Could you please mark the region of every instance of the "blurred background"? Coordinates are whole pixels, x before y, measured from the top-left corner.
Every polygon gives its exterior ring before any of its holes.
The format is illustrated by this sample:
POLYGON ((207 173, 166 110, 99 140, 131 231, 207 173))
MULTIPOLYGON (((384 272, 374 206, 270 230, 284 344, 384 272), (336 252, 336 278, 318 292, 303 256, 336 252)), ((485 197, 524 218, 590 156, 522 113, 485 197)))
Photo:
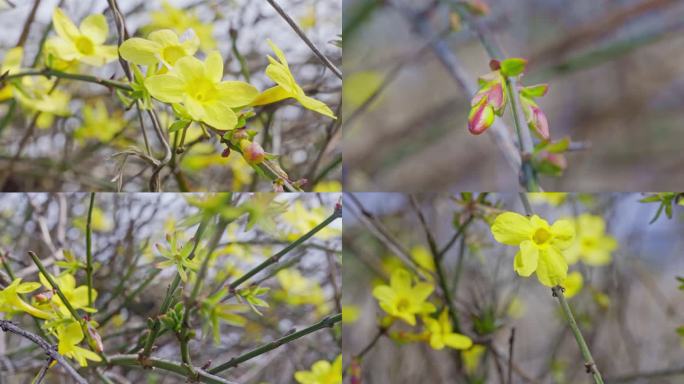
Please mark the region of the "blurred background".
MULTIPOLYGON (((158 244, 168 247, 168 236, 177 235, 181 246, 193 238, 201 215, 212 215, 210 202, 223 197, 214 195, 162 193, 158 194, 96 194, 92 222, 93 255, 95 267, 93 286, 97 291, 93 319, 98 321, 105 354, 136 353, 149 319, 157 316, 168 287, 177 272, 174 267, 159 269, 156 264, 164 260, 157 249, 158 244)), ((234 298, 210 306, 226 313, 217 321, 218 340, 214 340, 213 328, 204 311, 199 311, 189 320, 197 335, 188 343, 193 362, 198 366, 211 362, 214 367, 296 329, 302 329, 340 311, 341 279, 341 220, 338 219, 286 255, 277 263, 259 273, 245 283, 243 288, 258 286, 271 289, 259 296, 270 306, 258 308, 260 315, 234 298)), ((332 213, 340 194, 234 194, 232 202, 234 206, 250 207, 255 211, 249 215, 241 215, 225 229, 214 252, 198 299, 203 302, 228 281, 233 281, 317 225, 332 213)), ((25 282, 38 281, 37 269, 26 252, 35 251, 51 273, 65 272, 69 254, 83 265, 85 258, 85 228, 90 194, 79 193, 53 194, 0 194, 0 254, 2 258, 1 289, 9 284, 8 269, 25 282)), ((320 360, 332 361, 341 353, 339 327, 329 328, 295 340, 219 375, 239 383, 293 383, 295 371, 310 370, 313 363, 320 360)), ((30 382, 45 363, 44 354, 26 339, 0 331, 0 384, 17 384, 30 382)), ((147 370, 136 367, 114 367, 102 371, 112 383, 185 383, 187 378, 180 378, 161 370, 147 370)), ((152 356, 180 362, 178 340, 172 332, 161 332, 152 356)), ((0 319, 10 319, 29 331, 37 333, 36 324, 29 315, 0 313, 0 319)), ((72 383, 59 366, 50 369, 45 383, 72 383)), ((80 372, 91 382, 101 382, 91 365, 80 372)), ((78 287, 86 284, 85 271, 77 270, 74 274, 78 287)), ((192 273, 187 283, 180 284, 187 295, 194 278, 192 273)), ((207 247, 212 229, 210 225, 200 247, 207 247)), ((29 301, 42 288, 26 296, 29 301)), ((232 208, 225 204, 221 207, 227 212, 232 208)))
MULTIPOLYGON (((4 191, 112 191, 118 188, 117 181, 123 179, 121 189, 125 191, 148 190, 148 182, 153 170, 147 163, 132 156, 126 161, 112 155, 136 148, 145 148, 135 107, 126 111, 117 96, 104 87, 76 81, 62 81, 59 88, 72 94, 68 117, 58 117, 51 124, 32 123, 33 113, 12 106, 12 99, 0 103, 0 187, 4 191), (100 105, 103 115, 91 112, 100 105), (88 120, 83 116, 89 113, 97 117, 88 120)), ((284 51, 294 75, 307 94, 325 102, 338 116, 342 82, 325 67, 280 15, 266 1, 234 0, 118 0, 131 36, 145 37, 154 29, 175 28, 179 35, 191 27, 202 41, 197 56, 202 59, 209 50, 218 49, 225 60, 224 80, 245 80, 235 50, 243 57, 250 75, 250 83, 262 91, 274 84, 263 72, 268 64, 267 55, 274 55, 266 42, 269 38, 284 51)), ((339 189, 341 155, 339 126, 332 120, 287 101, 258 110, 264 119, 251 119, 247 127, 258 132, 257 140, 267 152, 280 155, 279 161, 292 180, 309 179, 304 189, 339 189)), ((179 166, 165 168, 161 174, 163 191, 181 191, 178 173, 190 191, 238 191, 273 190, 270 180, 257 176, 238 154, 222 158, 223 146, 203 136, 198 125, 193 124, 188 132, 185 151, 174 160, 179 166)), ((26 23, 36 1, 0 1, 0 25, 4 26, 0 39, 0 62, 8 50, 22 40, 24 48, 23 68, 43 68, 42 63, 34 67, 34 59, 46 31, 52 36, 51 19, 54 8, 60 6, 77 25, 86 16, 93 13, 105 14, 109 28, 107 44, 116 44, 117 32, 107 1, 39 0, 33 20, 22 39, 26 23)), ((341 61, 341 50, 336 43, 341 33, 341 3, 331 0, 281 0, 277 3, 301 26, 305 34, 339 67, 341 61)), ((120 64, 116 61, 99 68, 83 65, 79 72, 109 78, 124 78, 120 64)), ((144 115, 153 156, 163 158, 163 147, 152 130, 150 120, 144 115)), ((167 128, 175 121, 170 109, 163 110, 157 103, 162 127, 167 128)))
MULTIPOLYGON (((459 256, 460 239, 445 255, 442 263, 447 280, 451 286, 463 333, 480 342, 479 349, 460 353, 452 349, 434 350, 425 342, 401 343, 387 337, 380 337, 376 343, 371 342, 379 332, 378 322, 385 314, 371 294, 374 286, 386 283, 393 269, 403 265, 389 244, 393 243, 423 265, 429 265, 421 255, 429 254, 426 237, 408 195, 379 193, 345 194, 345 227, 343 237, 343 305, 355 316, 345 319, 343 331, 343 351, 347 367, 354 357, 364 353, 359 366, 364 383, 499 383, 508 363, 509 338, 514 327, 513 383, 593 383, 585 371, 578 347, 549 288, 542 286, 535 277, 522 278, 512 268, 516 248, 495 243, 488 224, 502 211, 522 212, 523 208, 517 194, 489 194, 482 203, 465 203, 462 195, 417 194, 415 200, 440 250, 456 233, 454 223, 464 223, 467 212, 474 212, 476 219, 467 227, 463 257, 459 256), (368 219, 382 227, 389 240, 379 241, 367 223, 368 219), (458 381, 459 359, 469 375, 467 381, 458 381)), ((570 271, 579 271, 584 279, 583 288, 568 301, 607 383, 681 383, 684 376, 684 306, 684 291, 677 277, 684 277, 684 205, 673 205, 671 220, 663 213, 650 225, 659 208, 659 203, 641 203, 642 194, 567 195, 544 199, 532 198, 533 211, 550 222, 586 212, 600 216, 606 221, 606 232, 617 240, 618 245, 609 264, 598 267, 581 263, 570 265, 570 271)), ((393 325, 391 332, 416 330, 402 323, 393 325)), ((436 288, 431 300, 440 308, 440 289, 436 288)))
MULTIPOLYGON (((574 141, 590 144, 591 148, 567 154, 567 169, 561 178, 543 177, 540 184, 548 191, 632 191, 681 189, 684 170, 680 148, 684 135, 684 67, 680 64, 684 58, 684 2, 675 0, 530 0, 408 1, 344 0, 344 54, 345 182, 348 189, 357 191, 490 190, 517 190, 517 174, 513 173, 488 132, 478 137, 468 134, 467 127, 470 95, 464 93, 427 45, 428 39, 407 20, 397 6, 416 12, 424 11, 419 18, 455 53, 465 73, 473 80, 489 71, 489 58, 472 30, 450 13, 449 3, 469 3, 490 10, 480 20, 496 37, 508 57, 522 57, 530 60, 523 84, 550 83, 549 93, 538 101, 548 117, 552 139, 568 136, 574 141), (368 104, 368 97, 382 85, 381 92, 368 104)), ((509 128, 513 126, 507 110, 504 121, 509 128)))

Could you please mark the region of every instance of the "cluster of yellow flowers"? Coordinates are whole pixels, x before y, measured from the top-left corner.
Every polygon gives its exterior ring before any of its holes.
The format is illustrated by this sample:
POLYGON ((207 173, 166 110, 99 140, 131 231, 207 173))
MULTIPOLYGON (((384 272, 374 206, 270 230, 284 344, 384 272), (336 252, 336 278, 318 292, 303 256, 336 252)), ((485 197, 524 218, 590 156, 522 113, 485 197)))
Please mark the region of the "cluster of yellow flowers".
POLYGON ((373 295, 378 301, 380 306, 389 316, 387 323, 391 324, 395 319, 399 319, 412 326, 417 326, 417 315, 421 318, 425 329, 419 333, 402 333, 401 337, 406 340, 423 341, 428 342, 433 349, 440 350, 446 346, 456 349, 468 349, 473 345, 472 340, 467 336, 454 332, 447 310, 443 310, 435 317, 431 316, 437 312, 437 306, 428 300, 434 290, 433 282, 421 281, 404 268, 397 268, 392 272, 389 285, 378 285, 373 290, 373 295))
POLYGON ((295 380, 301 384, 342 384, 342 355, 338 355, 338 357, 331 363, 325 360, 321 360, 314 363, 309 371, 297 371, 295 374, 295 380))
MULTIPOLYGON (((36 318, 44 320, 43 328, 58 339, 58 352, 66 357, 74 359, 82 366, 87 366, 87 360, 101 361, 101 357, 90 349, 83 348, 79 344, 87 337, 90 345, 99 352, 103 352, 96 331, 97 323, 80 318, 74 318, 67 306, 59 296, 55 294, 51 283, 41 274, 39 278, 40 282, 22 282, 21 278, 14 279, 12 283, 0 292, 0 311, 10 317, 19 313, 26 313, 36 318), (41 288, 43 286, 43 292, 34 295, 28 303, 24 296, 41 288)), ((84 286, 77 286, 75 278, 72 274, 63 273, 60 275, 52 278, 73 310, 81 310, 88 313, 95 313, 95 309, 88 306, 88 288, 84 286)), ((94 301, 97 296, 97 292, 92 288, 90 294, 94 301)))

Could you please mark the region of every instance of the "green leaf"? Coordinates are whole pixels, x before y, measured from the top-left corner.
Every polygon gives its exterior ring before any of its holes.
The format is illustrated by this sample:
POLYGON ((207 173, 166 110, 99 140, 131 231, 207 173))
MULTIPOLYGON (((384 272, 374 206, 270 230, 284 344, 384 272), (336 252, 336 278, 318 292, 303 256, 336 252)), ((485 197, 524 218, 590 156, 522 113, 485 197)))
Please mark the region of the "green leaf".
POLYGON ((182 119, 178 119, 180 120, 176 120, 174 123, 173 122, 169 128, 169 133, 177 132, 178 131, 186 128, 190 125, 191 121, 186 120, 182 119))
POLYGON ((521 88, 521 94, 524 96, 531 98, 537 98, 543 96, 547 93, 549 87, 548 84, 540 84, 531 86, 521 88))
POLYGON ((554 142, 551 142, 544 148, 547 152, 552 153, 563 153, 567 151, 569 147, 570 143, 570 139, 569 137, 565 137, 561 139, 554 142))
POLYGON ((501 62, 501 66, 500 70, 503 75, 508 77, 512 77, 517 76, 521 74, 525 71, 526 63, 527 65, 527 60, 520 58, 510 58, 501 62))

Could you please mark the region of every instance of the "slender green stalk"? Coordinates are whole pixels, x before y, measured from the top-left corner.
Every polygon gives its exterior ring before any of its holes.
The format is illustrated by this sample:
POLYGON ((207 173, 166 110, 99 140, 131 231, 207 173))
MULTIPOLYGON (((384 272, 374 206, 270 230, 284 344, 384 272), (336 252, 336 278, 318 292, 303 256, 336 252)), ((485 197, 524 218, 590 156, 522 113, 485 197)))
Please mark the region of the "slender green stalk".
POLYGON ((74 319, 80 322, 82 319, 70 303, 57 284, 52 277, 47 271, 45 267, 35 253, 29 250, 28 253, 39 270, 49 282, 55 292, 60 298, 63 303, 74 319))
POLYGON ((95 194, 93 191, 90 195, 90 199, 88 211, 87 215, 86 228, 86 273, 87 277, 88 299, 88 306, 92 307, 93 302, 92 293, 92 288, 93 282, 92 278, 93 270, 92 243, 92 216, 94 205, 95 194))
POLYGON ((593 379, 596 384, 604 384, 604 382, 600 372, 593 358, 589 348, 578 326, 563 292, 564 289, 560 286, 556 286, 552 288, 553 296, 557 298, 561 306, 561 308, 568 322, 568 324, 575 338, 580 349, 581 354, 585 362, 585 367, 588 373, 592 375, 593 379))
MULTIPOLYGON (((158 316, 157 318, 155 318, 151 327, 150 332, 145 342, 141 356, 145 357, 149 357, 150 353, 155 341, 158 336, 161 329, 161 321, 158 316)), ((160 315, 165 314, 169 309, 171 305, 173 297, 181 281, 179 274, 177 273, 168 288, 164 299, 160 308, 160 315)), ((195 252, 201 240, 203 234, 209 222, 209 219, 204 219, 199 225, 194 237, 194 245, 189 258, 194 257, 195 252)))
MULTIPOLYGON (((341 209, 336 209, 332 214, 322 222, 305 234, 293 242, 255 267, 236 280, 229 284, 230 291, 233 291, 252 277, 269 266, 278 262, 282 257, 313 236, 318 232, 327 226, 336 219, 341 217, 341 209)), ((223 287, 222 283, 219 287, 223 287)))
POLYGON ((40 70, 31 70, 8 75, 0 79, 2 81, 10 80, 27 76, 35 76, 54 77, 93 83, 111 88, 115 88, 128 91, 133 91, 133 88, 128 84, 124 82, 106 79, 94 76, 81 74, 69 73, 48 68, 40 70))
POLYGON ((179 375, 188 379, 188 382, 200 382, 210 384, 237 384, 230 381, 214 375, 198 368, 194 368, 194 373, 182 363, 158 358, 148 358, 140 359, 138 355, 132 354, 125 354, 121 355, 114 355, 108 356, 108 365, 125 366, 137 366, 143 368, 147 368, 151 367, 179 375))
POLYGON ((507 91, 510 100, 512 113, 513 113, 514 123, 520 146, 521 156, 521 176, 520 174, 521 183, 528 192, 536 192, 540 191, 536 173, 531 163, 531 158, 534 144, 533 143, 530 131, 524 118, 521 108, 519 96, 517 89, 517 81, 511 77, 506 77, 507 91))
POLYGON ((342 320, 342 314, 341 313, 327 317, 315 324, 299 331, 294 332, 256 348, 242 355, 231 359, 227 362, 220 365, 210 370, 209 373, 215 374, 237 366, 256 357, 302 337, 322 329, 331 327, 342 320))

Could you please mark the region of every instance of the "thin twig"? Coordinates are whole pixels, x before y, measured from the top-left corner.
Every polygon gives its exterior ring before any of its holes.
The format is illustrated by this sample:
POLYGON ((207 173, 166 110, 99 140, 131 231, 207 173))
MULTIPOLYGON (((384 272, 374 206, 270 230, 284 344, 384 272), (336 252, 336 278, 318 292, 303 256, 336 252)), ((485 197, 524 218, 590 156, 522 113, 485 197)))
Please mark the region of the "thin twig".
POLYGON ((314 53, 323 63, 327 67, 340 79, 342 79, 342 73, 315 45, 306 35, 293 19, 277 4, 275 0, 267 0, 268 2, 276 11, 291 27, 297 34, 309 47, 314 53))
POLYGON ((10 332, 25 338, 31 341, 43 349, 48 356, 62 365, 66 372, 79 384, 89 384, 68 362, 62 355, 58 353, 54 345, 51 344, 39 336, 23 329, 9 321, 0 319, 0 328, 5 332, 10 332))
POLYGON ((93 278, 92 280, 93 268, 92 243, 92 217, 94 205, 95 194, 93 191, 90 195, 88 213, 87 212, 86 231, 86 272, 87 278, 88 300, 88 306, 92 307, 93 303, 92 292, 93 278))

